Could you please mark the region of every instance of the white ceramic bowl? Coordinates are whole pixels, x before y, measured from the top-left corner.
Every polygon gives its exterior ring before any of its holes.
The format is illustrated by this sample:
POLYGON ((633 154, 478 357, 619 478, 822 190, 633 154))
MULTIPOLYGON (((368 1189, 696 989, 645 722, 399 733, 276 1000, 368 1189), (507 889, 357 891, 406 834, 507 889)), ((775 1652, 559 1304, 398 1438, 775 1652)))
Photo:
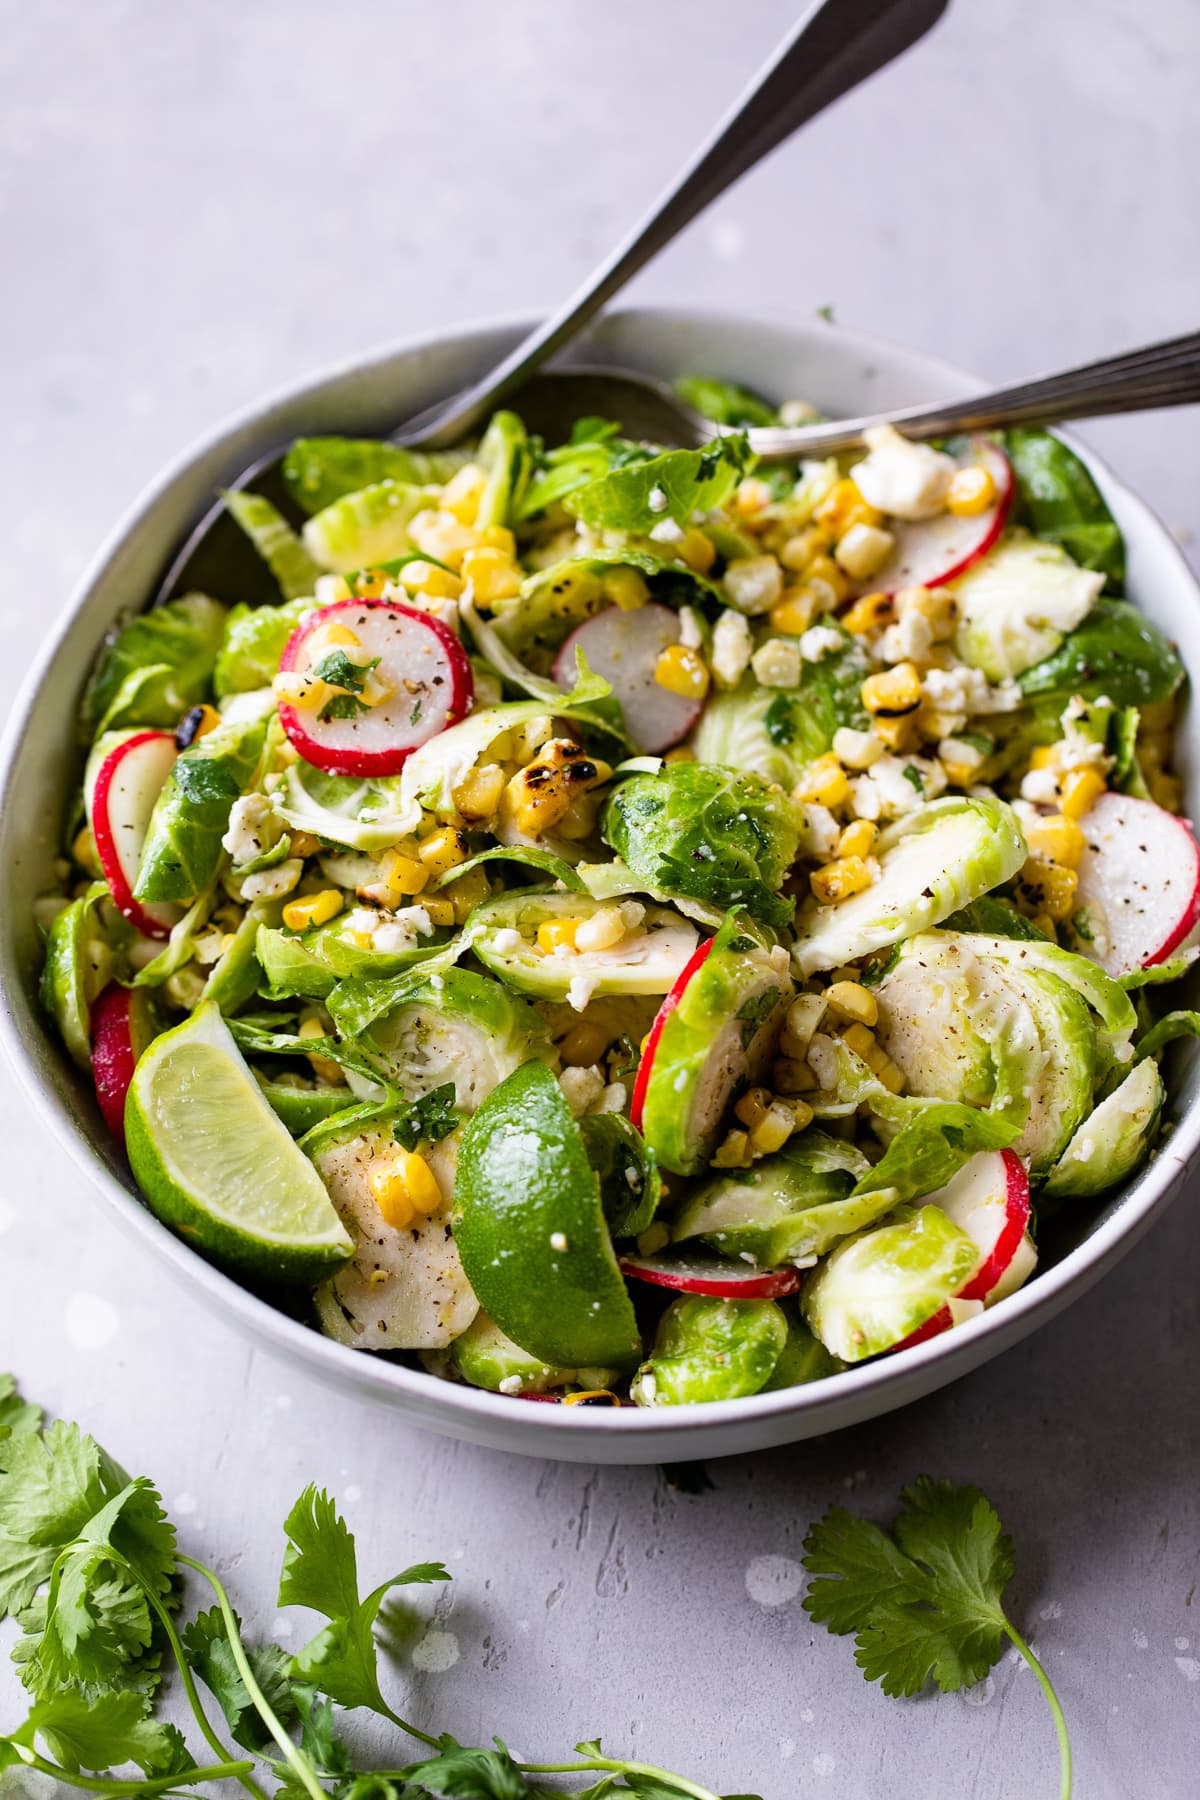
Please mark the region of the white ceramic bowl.
MULTIPOLYGON (((79 770, 71 735, 77 700, 100 642, 111 623, 149 593, 167 558, 214 492, 263 452, 300 433, 384 434, 398 420, 492 365, 526 327, 506 322, 412 343, 313 381, 243 416, 181 460, 137 504, 90 569, 17 702, 0 757, 0 969, 3 1037, 12 1060, 45 1121, 93 1180, 107 1216, 146 1244, 204 1303, 272 1352, 437 1432, 506 1450, 568 1460, 637 1463, 720 1456, 805 1439, 894 1409, 973 1369, 1064 1309, 1123 1257, 1175 1194, 1200 1141, 1199 1058, 1183 1051, 1171 1067, 1170 1136, 1142 1176, 1082 1218, 1078 1239, 1018 1293, 981 1317, 911 1350, 794 1390, 676 1411, 588 1410, 532 1405, 452 1384, 335 1344, 250 1293, 171 1234, 146 1208, 100 1119, 93 1095, 50 1029, 36 999, 37 946, 30 901, 50 883, 65 801, 79 770)), ((969 392, 977 384, 932 359, 835 329, 675 311, 630 311, 607 316, 575 352, 579 360, 639 367, 669 377, 692 369, 740 379, 774 396, 807 398, 829 413, 865 412, 969 392)), ((1189 668, 1200 668, 1200 617, 1196 582, 1162 524, 1091 455, 1087 458, 1127 538, 1130 594, 1178 641, 1189 668)), ((1187 716, 1180 733, 1182 772, 1187 780, 1199 760, 1195 719, 1187 716)))

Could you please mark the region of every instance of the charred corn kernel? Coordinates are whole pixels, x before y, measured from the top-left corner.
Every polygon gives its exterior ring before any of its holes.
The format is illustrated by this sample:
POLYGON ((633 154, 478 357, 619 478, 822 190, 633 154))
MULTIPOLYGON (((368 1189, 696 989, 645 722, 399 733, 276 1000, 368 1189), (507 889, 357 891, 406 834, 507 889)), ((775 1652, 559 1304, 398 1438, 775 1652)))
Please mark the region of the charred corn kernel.
POLYGON ((863 858, 855 856, 835 860, 813 873, 810 878, 813 894, 820 904, 834 904, 868 888, 872 880, 871 872, 863 858))
POLYGON ((866 858, 873 848, 877 832, 876 824, 864 819, 858 819, 846 828, 839 837, 836 849, 837 857, 857 856, 866 858))
POLYGON ((1175 776, 1155 769, 1147 775, 1147 784, 1152 797, 1159 806, 1172 813, 1179 813, 1182 803, 1183 792, 1181 781, 1175 776))
POLYGON ((539 835, 562 819, 576 799, 610 777, 612 771, 608 765, 592 758, 579 744, 568 738, 550 738, 541 745, 536 758, 511 778, 505 790, 503 805, 521 833, 532 836, 539 835))
POLYGON ((368 1185, 386 1222, 394 1228, 402 1228, 411 1223, 414 1214, 428 1215, 437 1211, 444 1201, 441 1190, 433 1171, 423 1156, 398 1147, 384 1158, 376 1161, 368 1173, 368 1185))
POLYGON ((592 1021, 582 1020, 568 1031, 559 1046, 560 1057, 566 1067, 589 1067, 598 1063, 608 1046, 610 1034, 604 1027, 592 1021))
POLYGON ((606 1389, 594 1389, 577 1391, 562 1395, 563 1404, 570 1405, 620 1407, 623 1403, 615 1393, 606 1389))
POLYGON ((878 1018, 878 1008, 875 998, 869 990, 856 981, 843 980, 833 983, 828 989, 825 997, 829 1011, 837 1018, 851 1021, 869 1028, 874 1027, 878 1018))
POLYGON ((334 620, 320 626, 310 634, 305 644, 309 666, 315 665, 327 652, 337 648, 350 649, 362 649, 361 639, 349 626, 334 620))
POLYGON ((814 557, 822 553, 828 546, 830 534, 819 526, 809 526, 805 530, 786 538, 779 551, 779 560, 788 571, 803 574, 814 557))
POLYGON ((861 635, 889 623, 894 615, 893 597, 884 593, 871 593, 863 596, 854 602, 842 617, 841 622, 848 631, 855 635, 861 635))
POLYGON ((772 490, 768 483, 758 478, 748 477, 739 484, 734 497, 734 506, 736 511, 743 516, 752 516, 761 512, 772 502, 772 490))
POLYGON ((444 891, 446 897, 452 904, 455 922, 461 924, 478 905, 488 898, 491 891, 486 872, 483 868, 475 868, 463 876, 452 881, 444 891))
POLYGON ((856 1021, 849 1025, 842 1035, 847 1046, 864 1060, 875 1054, 877 1048, 876 1041, 872 1032, 864 1022, 856 1021))
POLYGON ((849 596, 849 583, 845 574, 831 556, 821 554, 811 562, 806 573, 806 583, 811 586, 818 587, 822 586, 831 591, 838 603, 849 596))
POLYGON ((579 917, 561 920, 544 922, 538 927, 536 941, 539 949, 545 954, 552 954, 560 948, 573 949, 575 945, 576 934, 583 921, 579 917))
POLYGON ((1057 923, 1069 917, 1074 907, 1078 878, 1075 871, 1035 857, 1030 857, 1021 870, 1020 881, 1027 903, 1037 910, 1043 912, 1057 923))
POLYGON ((299 670, 280 671, 273 677, 272 688, 276 701, 287 705, 320 711, 338 690, 323 680, 299 670))
POLYGON ((420 861, 433 876, 441 875, 465 861, 467 856, 467 847, 463 832, 447 825, 435 831, 419 844, 417 853, 420 861))
POLYGON ((654 678, 657 684, 672 693, 687 698, 701 699, 707 693, 711 678, 710 671, 697 651, 682 644, 677 643, 666 646, 659 656, 655 665, 654 678))
POLYGON ((809 1091, 816 1087, 816 1080, 807 1063, 801 1059, 788 1056, 776 1058, 772 1066, 772 1084, 777 1093, 790 1096, 809 1091))
POLYGON ((664 1248, 670 1241, 670 1230, 662 1221, 655 1221, 636 1239, 639 1253, 646 1256, 652 1255, 664 1248))
POLYGON ((342 910, 343 898, 337 889, 327 889, 315 895, 289 902, 283 908, 282 914, 283 922, 288 929, 301 932, 311 926, 326 924, 342 910))
POLYGON ((671 763, 691 762, 696 760, 695 751, 687 745, 676 745, 664 754, 664 762, 671 763))
POLYGON ((397 580, 408 592, 421 593, 432 598, 443 598, 456 599, 461 596, 465 583, 460 576, 426 561, 420 560, 406 564, 398 573, 397 580))
POLYGON ((454 803, 458 812, 467 820, 486 820, 492 818, 500 807, 506 780, 504 769, 495 763, 475 769, 453 792, 454 803))
POLYGON ((428 916, 432 925, 439 928, 452 926, 456 922, 453 902, 443 896, 432 896, 421 900, 421 904, 428 916))
POLYGON ((838 540, 833 556, 840 568, 855 581, 865 581, 876 575, 888 560, 895 546, 895 535, 881 527, 857 521, 849 527, 838 540))
POLYGON ((895 598, 896 617, 902 620, 914 612, 926 620, 935 639, 944 639, 952 634, 958 618, 958 600, 949 590, 942 588, 931 589, 924 586, 911 586, 897 591, 895 598))
POLYGON ((1070 869, 1078 869, 1085 846, 1084 832, 1074 819, 1061 815, 1045 817, 1025 826, 1024 834, 1029 851, 1034 856, 1070 869))
MULTIPOLYGON (((1095 769, 1085 768, 1069 772, 1060 783, 1060 812, 1068 819, 1079 820, 1086 814, 1106 790, 1104 779, 1095 769)), ((1043 766, 1032 762, 1030 766, 1043 766)))
POLYGON ((883 526, 883 514, 867 502, 854 481, 848 476, 837 481, 817 507, 814 516, 818 523, 828 528, 839 539, 851 526, 861 523, 876 527, 883 526))
POLYGON ((476 598, 481 604, 489 605, 498 600, 514 598, 519 595, 522 577, 521 570, 511 556, 499 548, 484 546, 466 551, 463 557, 461 571, 464 579, 471 583, 476 598))
POLYGON ((204 702, 188 709, 174 730, 177 750, 186 748, 221 724, 221 716, 214 707, 204 702))
POLYGON ((996 484, 990 470, 981 463, 960 469, 951 479, 946 493, 946 505, 949 512, 957 516, 969 517, 984 512, 995 503, 997 493, 996 484))
POLYGON ((862 683, 861 696, 863 704, 870 713, 887 717, 898 717, 916 709, 921 700, 921 686, 919 673, 911 662, 903 662, 890 669, 869 677, 862 683))
POLYGON ((622 610, 635 610, 647 604, 650 598, 650 590, 643 574, 637 569, 630 567, 616 567, 609 571, 604 578, 603 589, 605 595, 611 602, 622 610))
POLYGON ((779 1150, 796 1130, 796 1120, 791 1107, 780 1102, 773 1102, 761 1120, 750 1131, 750 1146, 756 1155, 767 1155, 779 1150))
POLYGON ((772 1095, 769 1089, 759 1086, 750 1088, 739 1098, 734 1107, 734 1113, 740 1123, 752 1131, 767 1114, 772 1102, 772 1095))
POLYGON ((736 1168, 745 1166, 749 1158, 749 1139, 747 1131, 735 1129, 730 1131, 712 1156, 711 1161, 713 1167, 722 1168, 736 1168))
POLYGON ((474 524, 482 497, 487 485, 488 477, 486 471, 478 464, 468 463, 459 468, 443 490, 441 498, 442 509, 450 513, 464 525, 474 524))
POLYGON ((920 734, 916 711, 899 717, 876 717, 874 731, 887 750, 897 754, 911 752, 919 746, 920 734))
POLYGON ((1056 748, 1052 745, 1042 745, 1035 748, 1031 754, 1029 767, 1034 770, 1049 768, 1055 766, 1056 760, 1056 748))
POLYGON ((793 792, 793 797, 800 802, 832 808, 844 803, 849 797, 850 790, 847 775, 833 754, 825 754, 809 764, 793 792))
POLYGON ((382 884, 389 890, 389 899, 401 899, 419 894, 429 881, 430 870, 416 859, 395 850, 387 850, 381 859, 382 884))
POLYGON ((707 574, 716 559, 716 548, 711 538, 702 530, 692 527, 685 532, 683 538, 674 545, 674 553, 693 571, 700 574, 707 574))
POLYGON ((803 587, 785 589, 782 597, 770 610, 768 617, 773 630, 784 635, 799 636, 809 628, 817 612, 816 597, 810 589, 803 587))

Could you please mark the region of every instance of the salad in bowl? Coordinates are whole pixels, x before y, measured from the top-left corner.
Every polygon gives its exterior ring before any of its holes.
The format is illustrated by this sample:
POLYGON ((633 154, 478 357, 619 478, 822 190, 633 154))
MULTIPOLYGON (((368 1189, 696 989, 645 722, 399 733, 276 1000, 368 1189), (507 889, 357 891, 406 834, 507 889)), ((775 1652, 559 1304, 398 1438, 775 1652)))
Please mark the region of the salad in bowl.
POLYGON ((277 605, 192 592, 125 621, 107 640, 82 703, 83 770, 54 891, 35 902, 45 941, 42 997, 152 1210, 202 1253, 264 1291, 296 1296, 316 1328, 342 1343, 510 1398, 663 1409, 798 1386, 953 1329, 1010 1295, 1036 1272, 1036 1222, 1127 1180, 1154 1152, 1163 1100, 1159 1055, 1197 1016, 1150 1013, 1150 995, 1190 966, 1200 912, 1200 855, 1170 762, 1183 665, 1164 633, 1123 597, 1123 538, 1089 472, 1066 444, 1039 429, 916 445, 884 426, 858 454, 758 469, 739 427, 805 415, 728 383, 691 377, 682 390, 722 430, 700 451, 630 442, 612 421, 580 419, 567 443, 544 444, 507 410, 461 451, 420 454, 370 439, 301 438, 284 463, 291 517, 245 490, 226 500, 280 584, 277 605))

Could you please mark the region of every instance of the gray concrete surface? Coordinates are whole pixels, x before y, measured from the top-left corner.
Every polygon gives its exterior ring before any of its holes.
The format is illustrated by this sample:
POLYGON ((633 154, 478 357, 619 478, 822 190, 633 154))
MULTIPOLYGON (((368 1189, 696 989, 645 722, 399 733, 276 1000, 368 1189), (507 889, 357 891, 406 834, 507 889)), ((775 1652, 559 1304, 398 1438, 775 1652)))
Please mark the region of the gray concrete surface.
MULTIPOLYGON (((396 1675, 413 1711, 469 1740, 498 1730, 529 1756, 596 1732, 726 1789, 849 1800, 1032 1800, 1055 1791, 1052 1732, 1029 1674, 1009 1658, 975 1695, 893 1704, 862 1682, 847 1644, 813 1633, 799 1604, 794 1561, 808 1521, 837 1499, 886 1518, 901 1484, 923 1469, 982 1484, 1018 1542, 1017 1612, 1059 1684, 1074 1732, 1083 1800, 1187 1800, 1196 1790, 1200 1668, 1196 1195, 1191 1193, 1103 1288, 1003 1361, 892 1419, 789 1451, 713 1466, 714 1491, 679 1497, 653 1471, 573 1468, 496 1457, 404 1430, 253 1354, 97 1221, 90 1193, 5 1081, 0 1086, 0 1357, 50 1409, 84 1420, 127 1466, 155 1474, 191 1548, 223 1563, 247 1614, 269 1626, 281 1517, 309 1477, 341 1492, 371 1574, 418 1555, 446 1556, 456 1577, 451 1597, 414 1627, 396 1675)), ((489 4, 217 0, 185 10, 138 0, 0 5, 0 174, 4 699, 99 538, 161 462, 226 413, 310 368, 415 330, 553 301, 646 203, 791 17, 791 5, 489 4)), ((935 40, 813 127, 718 206, 633 290, 639 297, 834 315, 1001 377, 1194 327, 1200 259, 1199 15, 1193 0, 958 0, 935 40)), ((1198 524, 1194 412, 1095 426, 1089 435, 1182 533, 1198 524)), ((0 1667, 0 1730, 20 1697, 0 1667)))

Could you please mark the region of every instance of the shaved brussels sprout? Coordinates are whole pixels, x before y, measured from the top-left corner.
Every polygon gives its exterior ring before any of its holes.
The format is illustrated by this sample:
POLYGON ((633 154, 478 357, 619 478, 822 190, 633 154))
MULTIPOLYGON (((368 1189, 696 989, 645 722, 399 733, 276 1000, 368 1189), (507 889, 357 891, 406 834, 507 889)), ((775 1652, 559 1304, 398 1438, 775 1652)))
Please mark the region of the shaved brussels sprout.
POLYGON ((90 1008, 112 975, 113 951, 101 919, 99 908, 108 895, 104 883, 96 883, 81 897, 59 911, 50 925, 40 989, 42 1004, 55 1021, 64 1042, 74 1061, 84 1070, 91 1067, 90 1008))
POLYGON ((826 1349, 846 1363, 854 1363, 892 1348, 921 1326, 962 1289, 979 1261, 976 1244, 938 1206, 931 1205, 918 1208, 900 1207, 890 1219, 841 1243, 810 1277, 801 1293, 801 1309, 806 1321, 826 1349))
POLYGON ((630 1388, 635 1404, 647 1407, 685 1405, 733 1399, 759 1392, 771 1377, 788 1339, 788 1319, 779 1305, 771 1300, 730 1300, 690 1294, 672 1302, 661 1317, 651 1354, 638 1370, 630 1388))
POLYGON ((428 981, 419 980, 407 997, 368 1028, 367 1040, 379 1053, 380 1065, 410 1100, 453 1082, 458 1110, 470 1114, 514 1069, 531 1060, 551 1061, 554 1057, 544 1022, 535 1009, 486 976, 452 968, 428 981))
POLYGON ((862 1227, 894 1204, 892 1197, 869 1196, 852 1203, 847 1198, 870 1166, 860 1150, 813 1127, 791 1138, 784 1149, 746 1169, 716 1174, 688 1196, 673 1222, 672 1237, 676 1243, 699 1237, 722 1253, 768 1267, 814 1262, 837 1238, 862 1227))
POLYGON ((144 902, 188 901, 199 894, 214 876, 222 853, 222 838, 228 828, 231 807, 247 787, 260 760, 265 736, 265 721, 246 723, 223 723, 196 740, 178 756, 152 812, 134 892, 144 902))
POLYGON ((450 1363, 467 1383, 486 1390, 508 1394, 545 1393, 573 1379, 573 1372, 541 1361, 517 1345, 481 1310, 464 1333, 455 1339, 449 1350, 450 1363))
POLYGON ((303 545, 319 568, 344 573, 388 561, 410 549, 409 525, 418 512, 439 505, 440 489, 387 479, 335 500, 307 521, 303 531, 303 545))
POLYGON ((619 601, 620 591, 616 578, 621 570, 632 569, 644 576, 655 599, 665 603, 694 601, 699 597, 724 598, 719 586, 665 555, 639 546, 596 547, 585 554, 569 557, 527 577, 516 600, 497 602, 493 629, 504 644, 519 651, 540 667, 548 667, 553 655, 574 627, 594 614, 619 601))
POLYGON ((1082 623, 1103 588, 1103 575, 1079 568, 1063 550, 1017 530, 952 584, 960 607, 956 642, 957 654, 996 683, 1020 675, 1056 651, 1068 632, 1082 623))
POLYGON ((83 702, 84 723, 90 735, 127 726, 172 727, 189 708, 204 699, 221 642, 227 609, 209 596, 195 592, 136 617, 120 629, 103 651, 83 702))
POLYGON ((531 446, 522 420, 512 411, 500 411, 493 416, 479 445, 477 459, 487 473, 487 483, 480 500, 475 523, 479 530, 495 526, 509 526, 520 514, 520 503, 531 473, 531 446))
POLYGON ((673 384, 677 394, 703 418, 715 424, 730 426, 764 427, 779 425, 779 411, 751 389, 739 383, 719 380, 705 375, 687 375, 677 379, 673 384))
POLYGON ((322 571, 302 540, 275 506, 265 497, 242 490, 228 490, 222 494, 230 514, 247 535, 275 577, 285 601, 313 595, 316 582, 322 571))
POLYGON ((283 477, 293 498, 309 515, 320 512, 342 498, 387 481, 420 487, 448 481, 468 457, 462 450, 428 452, 412 451, 385 440, 320 437, 298 439, 291 445, 283 461, 283 477))
POLYGON ((1051 700, 1064 704, 1077 694, 1091 700, 1107 697, 1115 706, 1146 706, 1170 698, 1183 682, 1185 671, 1177 652, 1159 627, 1132 606, 1122 601, 1101 599, 1083 624, 1069 634, 1053 654, 1023 672, 1018 681, 1023 694, 1031 700, 1051 700))
POLYGON ((225 621, 224 631, 213 674, 213 687, 219 701, 231 695, 269 687, 279 667, 280 658, 289 638, 311 606, 311 600, 302 598, 274 606, 251 607, 242 603, 231 609, 225 621))
POLYGON ((840 1358, 830 1353, 802 1320, 788 1315, 788 1339, 770 1378, 759 1392, 770 1392, 822 1380, 843 1370, 845 1365, 840 1358))
POLYGON ((469 924, 472 946, 479 959, 497 975, 519 990, 552 999, 572 999, 581 1010, 595 994, 667 994, 697 946, 697 930, 669 908, 649 904, 638 930, 606 950, 587 951, 564 947, 557 953, 539 947, 538 934, 540 926, 592 918, 604 904, 582 895, 530 888, 497 895, 474 909, 469 924))
POLYGON ((593 529, 649 533, 666 517, 681 527, 689 526, 694 515, 725 503, 752 462, 745 437, 729 434, 700 449, 668 451, 644 461, 614 469, 570 495, 566 502, 569 510, 593 529))
POLYGON ((1119 593, 1124 585, 1125 559, 1123 537, 1086 465, 1059 439, 1037 427, 1016 427, 1005 434, 1005 446, 1017 485, 1017 512, 1039 538, 1060 545, 1082 568, 1102 572, 1110 591, 1119 593))
POLYGON ((599 1180, 602 1206, 609 1229, 614 1238, 636 1237, 648 1228, 655 1216, 663 1188, 653 1153, 635 1127, 621 1113, 609 1112, 582 1117, 579 1123, 590 1163, 599 1180))
POLYGON ((1094 1195, 1134 1174, 1150 1153, 1165 1096, 1161 1076, 1154 1060, 1147 1058, 1136 1065, 1122 1083, 1084 1119, 1046 1179, 1044 1193, 1055 1198, 1094 1195))

